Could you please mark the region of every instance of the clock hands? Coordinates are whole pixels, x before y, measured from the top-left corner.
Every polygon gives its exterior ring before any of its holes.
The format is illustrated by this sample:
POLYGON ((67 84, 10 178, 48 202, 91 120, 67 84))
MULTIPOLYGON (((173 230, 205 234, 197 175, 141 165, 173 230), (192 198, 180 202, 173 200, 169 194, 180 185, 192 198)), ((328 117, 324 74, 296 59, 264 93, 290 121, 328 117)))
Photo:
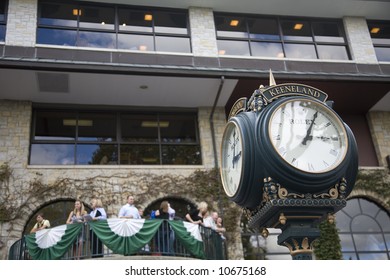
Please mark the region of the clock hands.
POLYGON ((316 112, 313 116, 313 118, 307 131, 306 135, 303 140, 302 143, 302 145, 306 145, 307 141, 312 140, 313 136, 310 135, 316 118, 317 118, 318 114, 318 111, 316 111, 316 112))
POLYGON ((235 152, 235 148, 237 143, 236 135, 236 131, 234 131, 233 136, 233 143, 232 147, 233 151, 232 166, 232 168, 234 168, 236 163, 237 163, 241 156, 241 150, 236 156, 235 152))
POLYGON ((233 169, 235 166, 235 162, 236 164, 239 160, 241 156, 241 150, 237 155, 233 155, 233 159, 232 163, 233 165, 233 169))

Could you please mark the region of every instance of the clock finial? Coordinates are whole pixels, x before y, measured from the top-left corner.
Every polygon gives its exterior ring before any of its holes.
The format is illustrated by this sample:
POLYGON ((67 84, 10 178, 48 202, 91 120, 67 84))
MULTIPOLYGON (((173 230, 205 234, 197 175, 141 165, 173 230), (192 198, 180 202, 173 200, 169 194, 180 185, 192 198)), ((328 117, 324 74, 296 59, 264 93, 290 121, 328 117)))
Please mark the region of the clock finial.
POLYGON ((270 68, 269 81, 269 86, 275 86, 276 84, 274 77, 270 68))

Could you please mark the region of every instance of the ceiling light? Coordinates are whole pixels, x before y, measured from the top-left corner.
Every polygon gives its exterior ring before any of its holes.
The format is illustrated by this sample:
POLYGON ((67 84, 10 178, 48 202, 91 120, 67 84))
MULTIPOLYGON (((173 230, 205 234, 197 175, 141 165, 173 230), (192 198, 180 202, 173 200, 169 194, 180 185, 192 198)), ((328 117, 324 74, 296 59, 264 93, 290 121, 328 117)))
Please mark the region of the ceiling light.
POLYGON ((373 27, 370 31, 370 33, 377 34, 378 32, 379 34, 380 28, 376 27, 373 27))
POLYGON ((63 121, 63 125, 66 126, 76 126, 77 123, 78 125, 79 126, 93 126, 93 120, 84 120, 68 119, 64 119, 63 121))
POLYGON ((169 122, 167 121, 159 121, 161 122, 153 121, 142 121, 141 126, 143 127, 147 127, 151 128, 152 127, 158 127, 158 126, 162 128, 165 128, 169 127, 169 122))
POLYGON ((219 55, 225 55, 226 54, 226 50, 219 50, 218 54, 219 52, 219 55))
POLYGON ((145 45, 140 45, 139 48, 140 51, 147 51, 147 46, 145 45))
POLYGON ((158 159, 156 158, 142 158, 142 161, 145 163, 156 163, 158 159))
POLYGON ((102 25, 105 25, 105 22, 101 22, 102 25))
POLYGON ((231 20, 230 22, 230 26, 234 26, 234 27, 238 26, 239 22, 239 20, 231 20))
POLYGON ((301 23, 296 23, 294 26, 294 30, 301 30, 303 28, 303 24, 301 23))
POLYGON ((82 14, 81 9, 73 9, 72 12, 73 15, 75 16, 79 15, 80 17, 82 14))
POLYGON ((153 17, 151 14, 145 14, 144 16, 144 20, 147 21, 152 21, 153 17))

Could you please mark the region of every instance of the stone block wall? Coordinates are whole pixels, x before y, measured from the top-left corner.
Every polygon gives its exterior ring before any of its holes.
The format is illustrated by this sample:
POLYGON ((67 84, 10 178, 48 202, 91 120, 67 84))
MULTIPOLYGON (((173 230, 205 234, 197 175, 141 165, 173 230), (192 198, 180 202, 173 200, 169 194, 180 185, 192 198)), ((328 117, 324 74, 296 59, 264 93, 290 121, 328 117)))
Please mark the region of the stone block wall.
POLYGON ((7 19, 7 24, 6 45, 14 45, 18 46, 31 47, 35 46, 36 38, 37 9, 38 5, 38 0, 9 0, 9 3, 7 19))
POLYGON ((369 125, 373 141, 377 156, 380 166, 384 166, 387 167, 386 157, 390 155, 390 112, 373 111, 368 113, 368 117, 369 125))

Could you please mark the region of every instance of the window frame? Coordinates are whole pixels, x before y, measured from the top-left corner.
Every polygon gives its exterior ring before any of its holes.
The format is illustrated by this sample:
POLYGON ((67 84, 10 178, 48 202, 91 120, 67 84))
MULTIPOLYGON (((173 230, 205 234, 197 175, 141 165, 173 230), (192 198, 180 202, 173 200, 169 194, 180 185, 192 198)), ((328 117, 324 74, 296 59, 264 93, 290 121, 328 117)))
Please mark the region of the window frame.
POLYGON ((104 163, 106 165, 153 165, 157 166, 166 165, 203 165, 202 152, 200 141, 198 118, 198 113, 194 110, 171 112, 153 112, 133 110, 131 111, 125 110, 113 111, 115 110, 81 109, 67 109, 42 106, 37 105, 33 107, 33 113, 32 117, 29 150, 28 164, 33 166, 36 165, 60 165, 69 166, 73 165, 88 166, 99 165, 99 163, 87 164, 78 162, 78 149, 83 145, 105 145, 115 147, 116 157, 116 162, 104 163), (65 140, 61 139, 57 140, 45 139, 36 139, 37 121, 38 114, 42 112, 55 112, 57 114, 66 113, 73 113, 78 122, 80 115, 85 113, 96 114, 110 114, 115 115, 115 139, 111 141, 89 140, 81 140, 78 138, 79 132, 79 125, 75 125, 74 139, 65 140), (129 115, 154 116, 157 124, 157 141, 128 141, 122 137, 122 120, 129 115), (33 146, 38 144, 49 145, 59 145, 64 144, 69 145, 73 145, 73 163, 66 164, 56 163, 32 163, 33 151, 33 146), (183 141, 175 142, 164 142, 161 136, 161 130, 160 119, 167 115, 179 121, 190 119, 193 123, 194 132, 192 131, 194 139, 188 142, 183 141), (121 146, 139 146, 137 145, 154 146, 158 147, 158 161, 154 164, 133 164, 129 163, 121 164, 121 146), (199 158, 197 163, 175 163, 167 164, 163 163, 168 159, 163 156, 163 148, 168 146, 175 147, 194 147, 198 152, 199 158))
MULTIPOLYGON (((214 17, 216 29, 215 28, 217 44, 224 41, 229 42, 245 42, 248 44, 249 56, 260 57, 296 59, 306 59, 299 57, 288 57, 286 53, 286 47, 289 45, 296 44, 309 46, 313 46, 316 58, 311 58, 309 59, 324 60, 341 60, 339 59, 326 58, 322 59, 320 57, 319 46, 331 46, 344 47, 348 62, 351 58, 350 51, 341 20, 337 19, 314 18, 298 17, 288 17, 261 15, 249 15, 241 14, 221 13, 215 12, 214 17), (218 35, 219 30, 218 29, 218 17, 223 18, 239 18, 245 20, 245 28, 247 36, 245 37, 224 36, 218 35), (308 23, 311 36, 310 35, 311 40, 307 40, 289 39, 284 35, 282 22, 295 21, 295 22, 304 21, 308 23), (271 38, 267 39, 255 38, 249 27, 249 22, 257 20, 271 20, 276 21, 278 33, 271 35, 279 38, 271 38), (342 42, 323 41, 317 40, 314 32, 313 25, 315 23, 320 23, 336 24, 339 35, 337 38, 342 38, 342 42), (259 56, 253 54, 253 42, 264 43, 272 43, 280 45, 284 56, 259 56)), ((223 55, 220 49, 218 49, 219 55, 223 55)), ((233 55, 240 55, 238 54, 230 54, 233 55)))
POLYGON ((154 52, 159 51, 160 46, 155 39, 159 37, 176 39, 188 41, 182 50, 178 50, 178 48, 171 50, 164 50, 161 52, 186 53, 191 54, 192 50, 191 37, 188 11, 183 9, 175 9, 148 7, 114 4, 109 4, 89 2, 71 1, 57 1, 39 0, 38 5, 38 13, 37 28, 36 43, 38 44, 62 46, 66 44, 46 42, 44 42, 39 38, 40 34, 40 30, 46 29, 54 31, 71 31, 75 32, 75 41, 68 46, 75 47, 90 47, 80 45, 80 34, 88 32, 95 32, 112 36, 113 47, 102 46, 98 45, 93 47, 95 48, 124 50, 125 51, 133 50, 135 49, 121 48, 119 37, 122 36, 132 35, 137 36, 151 36, 153 44, 153 49, 149 50, 140 48, 135 51, 148 52, 154 52), (76 15, 76 26, 56 25, 44 24, 40 23, 42 16, 42 9, 45 4, 74 4, 74 10, 81 11, 84 7, 112 8, 114 12, 114 25, 113 29, 86 27, 81 27, 80 13, 76 15), (125 10, 137 12, 150 13, 152 14, 152 21, 151 32, 125 30, 121 30, 119 20, 120 12, 125 10), (186 26, 181 28, 187 30, 184 32, 162 32, 156 31, 155 18, 155 14, 166 13, 179 14, 185 17, 186 26), (189 51, 184 51, 185 49, 189 51))
POLYGON ((386 27, 390 29, 390 21, 389 21, 367 20, 367 26, 372 42, 376 55, 378 62, 390 62, 390 55, 385 59, 381 59, 378 55, 378 49, 386 49, 389 54, 390 54, 390 33, 387 38, 386 36, 385 39, 389 42, 375 42, 375 36, 374 38, 371 32, 371 28, 374 26, 380 26, 384 25, 386 27))

